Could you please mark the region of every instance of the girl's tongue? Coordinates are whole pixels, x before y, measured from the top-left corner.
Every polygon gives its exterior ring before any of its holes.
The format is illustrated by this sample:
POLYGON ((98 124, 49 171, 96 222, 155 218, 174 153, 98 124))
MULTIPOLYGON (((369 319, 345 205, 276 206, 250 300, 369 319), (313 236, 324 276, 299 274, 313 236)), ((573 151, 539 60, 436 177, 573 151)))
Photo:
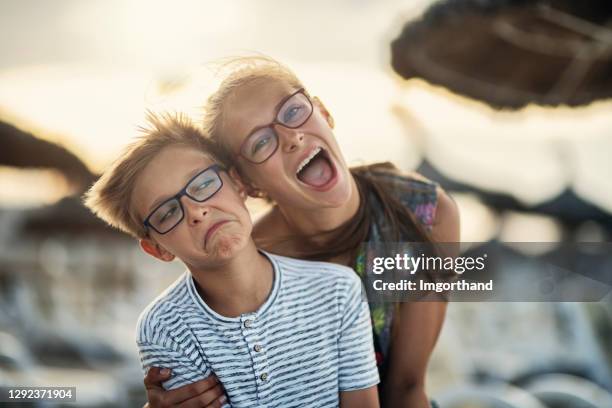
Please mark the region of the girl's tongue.
POLYGON ((330 181, 333 176, 333 172, 330 161, 321 154, 316 155, 297 175, 298 179, 307 184, 315 187, 319 187, 324 185, 330 181))

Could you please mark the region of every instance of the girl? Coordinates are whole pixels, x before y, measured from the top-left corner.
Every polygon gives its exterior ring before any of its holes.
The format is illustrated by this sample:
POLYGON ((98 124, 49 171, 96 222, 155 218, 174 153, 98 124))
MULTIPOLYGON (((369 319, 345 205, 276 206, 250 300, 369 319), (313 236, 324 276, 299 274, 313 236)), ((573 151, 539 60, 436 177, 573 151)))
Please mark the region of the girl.
MULTIPOLYGON (((365 269, 366 250, 362 244, 368 242, 459 242, 459 216, 455 203, 435 184, 417 175, 402 175, 389 163, 348 169, 333 133, 334 120, 321 101, 307 92, 303 85, 289 69, 274 60, 264 57, 239 58, 231 63, 236 66, 206 103, 204 125, 207 134, 221 147, 227 161, 234 165, 234 175, 247 184, 250 196, 267 198, 274 205, 255 225, 254 238, 260 248, 286 256, 330 261, 350 266, 363 277, 365 269)), ((383 406, 425 408, 430 406, 425 393, 425 374, 428 360, 439 334, 446 310, 446 302, 418 302, 370 304, 377 357, 381 377, 380 392, 383 406)), ((209 390, 204 386, 166 392, 160 388, 160 370, 151 370, 145 380, 151 405, 155 407, 180 402, 188 406, 209 390)), ((209 401, 210 392, 204 400, 209 401)))

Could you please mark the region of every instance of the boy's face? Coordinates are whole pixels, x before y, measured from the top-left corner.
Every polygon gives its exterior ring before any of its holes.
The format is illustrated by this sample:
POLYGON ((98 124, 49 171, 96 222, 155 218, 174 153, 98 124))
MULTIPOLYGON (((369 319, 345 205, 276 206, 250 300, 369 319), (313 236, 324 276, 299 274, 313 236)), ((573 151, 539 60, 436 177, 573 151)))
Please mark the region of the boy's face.
MULTIPOLYGON (((182 260, 188 267, 199 269, 218 267, 238 254, 251 240, 252 223, 244 202, 246 196, 243 186, 233 179, 224 171, 217 172, 223 184, 217 192, 204 202, 198 202, 185 195, 180 198, 184 218, 173 228, 163 235, 149 227, 149 238, 141 241, 142 248, 148 253, 165 261, 172 260, 175 256, 182 260)), ((196 175, 215 163, 204 153, 193 148, 181 146, 173 146, 165 148, 156 155, 137 178, 132 197, 132 203, 141 219, 146 219, 160 204, 176 195, 196 175)), ((179 206, 174 211, 181 211, 179 206)))

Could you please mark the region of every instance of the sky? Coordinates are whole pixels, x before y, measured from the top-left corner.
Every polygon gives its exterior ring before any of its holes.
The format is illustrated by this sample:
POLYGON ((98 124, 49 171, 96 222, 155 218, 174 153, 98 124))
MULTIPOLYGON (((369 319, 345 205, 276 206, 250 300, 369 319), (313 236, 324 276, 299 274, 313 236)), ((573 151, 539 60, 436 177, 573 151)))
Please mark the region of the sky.
MULTIPOLYGON (((0 117, 44 138, 61 143, 81 157, 96 172, 102 171, 137 133, 136 128, 143 123, 145 109, 182 111, 199 120, 203 102, 219 80, 214 74, 214 64, 224 57, 262 52, 290 66, 304 82, 312 94, 319 96, 334 116, 338 140, 350 165, 389 160, 407 170, 415 168, 424 154, 446 175, 492 191, 510 193, 529 205, 552 198, 570 185, 583 197, 601 207, 612 211, 612 191, 609 187, 612 117, 612 102, 606 101, 579 109, 530 107, 514 113, 494 111, 481 103, 462 98, 418 80, 405 82, 392 72, 389 63, 390 44, 407 20, 418 17, 431 0, 355 0, 284 2, 271 0, 247 1, 223 1, 65 0, 50 2, 29 0, 0 3, 0 52, 0 117)), ((0 205, 33 205, 51 202, 62 196, 64 190, 53 175, 36 171, 22 172, 0 168, 0 205)))

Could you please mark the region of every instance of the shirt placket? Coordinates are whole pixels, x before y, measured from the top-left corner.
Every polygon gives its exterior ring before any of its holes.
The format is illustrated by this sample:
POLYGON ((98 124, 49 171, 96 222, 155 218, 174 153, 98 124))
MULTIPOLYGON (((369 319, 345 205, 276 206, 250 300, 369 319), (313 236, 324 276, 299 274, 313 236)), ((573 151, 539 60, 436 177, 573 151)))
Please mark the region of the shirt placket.
POLYGON ((254 314, 246 314, 241 316, 242 334, 248 348, 252 363, 254 374, 254 379, 257 391, 257 396, 260 406, 264 407, 265 402, 268 395, 270 387, 271 375, 269 368, 267 356, 267 346, 262 335, 263 329, 261 320, 254 314))

